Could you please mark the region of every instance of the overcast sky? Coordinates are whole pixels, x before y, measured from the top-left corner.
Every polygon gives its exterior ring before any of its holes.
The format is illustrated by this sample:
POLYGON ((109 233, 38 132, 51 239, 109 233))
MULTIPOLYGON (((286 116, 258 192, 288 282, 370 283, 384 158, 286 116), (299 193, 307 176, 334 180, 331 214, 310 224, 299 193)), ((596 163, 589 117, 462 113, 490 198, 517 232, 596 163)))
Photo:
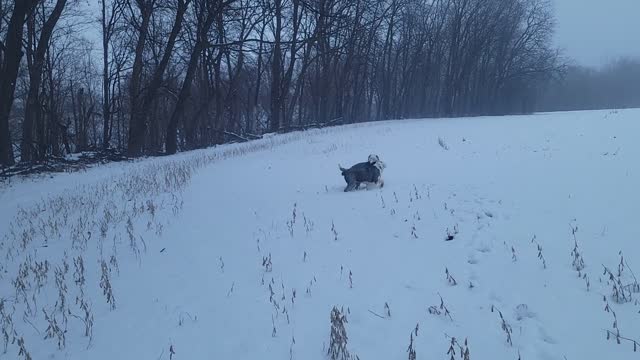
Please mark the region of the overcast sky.
POLYGON ((556 19, 556 44, 565 50, 565 54, 573 58, 582 65, 598 66, 606 63, 611 60, 621 56, 640 56, 640 0, 552 0, 555 9, 556 19))

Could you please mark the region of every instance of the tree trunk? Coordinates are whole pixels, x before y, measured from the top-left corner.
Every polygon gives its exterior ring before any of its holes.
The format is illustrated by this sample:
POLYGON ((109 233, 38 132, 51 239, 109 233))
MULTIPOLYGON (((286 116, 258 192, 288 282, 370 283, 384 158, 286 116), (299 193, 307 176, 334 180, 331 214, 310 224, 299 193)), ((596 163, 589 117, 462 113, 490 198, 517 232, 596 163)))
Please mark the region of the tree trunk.
MULTIPOLYGON (((164 73, 167 67, 178 35, 181 29, 185 13, 191 0, 178 0, 178 7, 176 13, 175 20, 170 34, 161 60, 154 72, 151 80, 144 93, 140 102, 137 101, 133 102, 133 95, 137 99, 140 94, 140 79, 137 80, 138 84, 135 95, 132 92, 132 103, 130 127, 130 135, 128 147, 128 154, 131 156, 139 156, 143 154, 145 146, 145 139, 147 114, 150 108, 158 90, 161 86, 164 73)), ((139 40, 136 49, 136 60, 139 64, 141 72, 142 53, 144 49, 144 40, 148 31, 149 19, 152 9, 149 7, 146 19, 146 26, 143 24, 139 40)), ((143 23, 145 19, 143 15, 143 23)))
MULTIPOLYGON (((263 52, 263 42, 265 30, 267 26, 265 21, 262 25, 260 32, 260 38, 259 36, 260 43, 258 48, 257 61, 257 67, 256 71, 257 75, 255 92, 254 97, 254 106, 258 106, 259 102, 259 98, 261 87, 262 76, 263 52)), ((261 114, 258 114, 255 119, 257 124, 259 124, 261 114)), ((256 130, 258 130, 257 125, 256 126, 256 130)))
POLYGON ((272 76, 270 108, 270 115, 269 128, 271 132, 275 132, 280 128, 281 114, 281 85, 282 71, 281 67, 282 57, 281 41, 282 29, 282 0, 275 0, 274 4, 275 8, 275 21, 274 46, 272 62, 272 76))
POLYGON ((148 2, 144 3, 138 0, 138 4, 141 14, 141 23, 135 50, 135 56, 133 64, 130 85, 130 113, 129 136, 127 149, 130 156, 140 156, 143 148, 145 128, 144 119, 144 114, 139 110, 142 86, 143 55, 145 44, 149 29, 149 25, 152 12, 153 2, 148 2))
MULTIPOLYGON (((30 79, 23 124, 23 128, 21 148, 21 162, 29 162, 45 156, 45 154, 34 154, 33 149, 34 143, 33 128, 37 121, 41 121, 41 109, 39 93, 42 79, 45 57, 53 31, 65 7, 67 0, 57 0, 56 4, 49 17, 45 22, 41 30, 35 54, 34 53, 32 68, 29 69, 30 79)), ((40 142, 44 139, 38 139, 40 142)))
POLYGON ((101 19, 102 35, 103 59, 103 102, 102 106, 103 124, 103 143, 102 145, 103 149, 108 149, 111 136, 111 131, 110 127, 112 115, 111 113, 110 96, 109 58, 109 40, 111 28, 107 22, 106 0, 101 0, 102 4, 101 11, 102 15, 101 19))
POLYGON ((21 60, 23 54, 21 49, 22 45, 24 26, 25 20, 33 11, 37 0, 24 0, 15 2, 12 15, 10 19, 2 49, 0 49, 0 160, 0 164, 7 166, 14 165, 14 157, 10 135, 9 118, 14 99, 15 87, 21 60))
POLYGON ((178 118, 183 115, 186 105, 186 101, 190 95, 191 86, 197 69, 199 59, 204 48, 206 36, 215 18, 211 5, 203 5, 210 6, 203 21, 198 21, 197 29, 196 42, 191 54, 186 73, 175 107, 167 127, 165 150, 167 154, 175 154, 177 150, 177 128, 178 118))

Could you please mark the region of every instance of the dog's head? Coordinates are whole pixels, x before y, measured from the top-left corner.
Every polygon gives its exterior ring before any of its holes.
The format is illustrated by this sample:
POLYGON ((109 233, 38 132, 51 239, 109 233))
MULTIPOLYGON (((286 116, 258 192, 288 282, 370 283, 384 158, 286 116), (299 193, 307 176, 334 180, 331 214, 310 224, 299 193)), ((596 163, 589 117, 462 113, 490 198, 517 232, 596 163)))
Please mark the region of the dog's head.
POLYGON ((368 162, 373 165, 382 173, 383 169, 386 168, 386 164, 382 161, 380 160, 378 155, 372 154, 370 154, 368 158, 368 162))

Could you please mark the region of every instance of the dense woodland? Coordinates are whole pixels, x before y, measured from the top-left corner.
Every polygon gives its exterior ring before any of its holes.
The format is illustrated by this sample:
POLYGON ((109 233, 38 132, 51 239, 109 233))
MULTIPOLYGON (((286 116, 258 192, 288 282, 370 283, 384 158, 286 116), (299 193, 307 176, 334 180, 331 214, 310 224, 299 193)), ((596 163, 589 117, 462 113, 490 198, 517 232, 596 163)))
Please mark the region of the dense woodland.
MULTIPOLYGON (((564 77, 566 66, 551 41, 554 22, 548 0, 90 0, 90 8, 84 0, 0 0, 0 164, 7 166, 19 162, 36 162, 86 150, 117 150, 132 156, 161 154, 254 138, 264 133, 288 131, 321 124, 346 123, 398 118, 525 113, 540 109, 542 89, 564 77)), ((541 103, 552 104, 548 97, 541 103)))

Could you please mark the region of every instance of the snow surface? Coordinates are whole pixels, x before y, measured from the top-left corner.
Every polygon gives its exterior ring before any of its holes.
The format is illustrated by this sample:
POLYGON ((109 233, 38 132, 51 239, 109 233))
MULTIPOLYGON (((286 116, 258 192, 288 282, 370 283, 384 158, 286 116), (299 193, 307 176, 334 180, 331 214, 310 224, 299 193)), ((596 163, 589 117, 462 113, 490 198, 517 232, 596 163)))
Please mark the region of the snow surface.
POLYGON ((361 359, 406 359, 412 331, 418 359, 449 359, 450 336, 468 344, 471 359, 636 359, 633 342, 608 336, 605 329, 640 342, 640 293, 630 290, 631 301, 621 302, 612 297, 613 282, 604 274, 604 264, 629 291, 634 282, 633 270, 640 271, 640 229, 634 221, 640 212, 638 159, 640 155, 640 110, 610 110, 497 117, 409 120, 365 124, 277 136, 246 144, 229 145, 165 158, 102 166, 82 172, 14 182, 0 189, 0 300, 0 359, 20 359, 18 338, 33 359, 327 359, 332 306, 345 309, 349 351, 361 359), (338 167, 363 161, 373 152, 386 162, 385 186, 346 193, 338 167), (67 314, 64 346, 58 346, 58 335, 45 339, 49 331, 43 310, 62 328, 67 314), (107 268, 116 305, 111 309, 101 287, 101 259, 107 268), (79 299, 90 305, 93 322, 90 337, 85 335, 85 322, 79 299), (46 259, 50 263, 46 280, 36 279, 33 268, 46 259), (586 266, 578 273, 572 264, 575 241, 586 266), (80 255, 84 262, 84 286, 72 261, 80 255), (18 289, 15 281, 26 268, 25 287, 18 289), (441 301, 451 315, 429 313, 430 306, 442 312, 441 301), (9 343, 4 354, 3 328, 7 329, 9 343), (512 336, 510 345, 499 312, 512 336), (620 252, 624 255, 625 265, 619 270, 620 252))

